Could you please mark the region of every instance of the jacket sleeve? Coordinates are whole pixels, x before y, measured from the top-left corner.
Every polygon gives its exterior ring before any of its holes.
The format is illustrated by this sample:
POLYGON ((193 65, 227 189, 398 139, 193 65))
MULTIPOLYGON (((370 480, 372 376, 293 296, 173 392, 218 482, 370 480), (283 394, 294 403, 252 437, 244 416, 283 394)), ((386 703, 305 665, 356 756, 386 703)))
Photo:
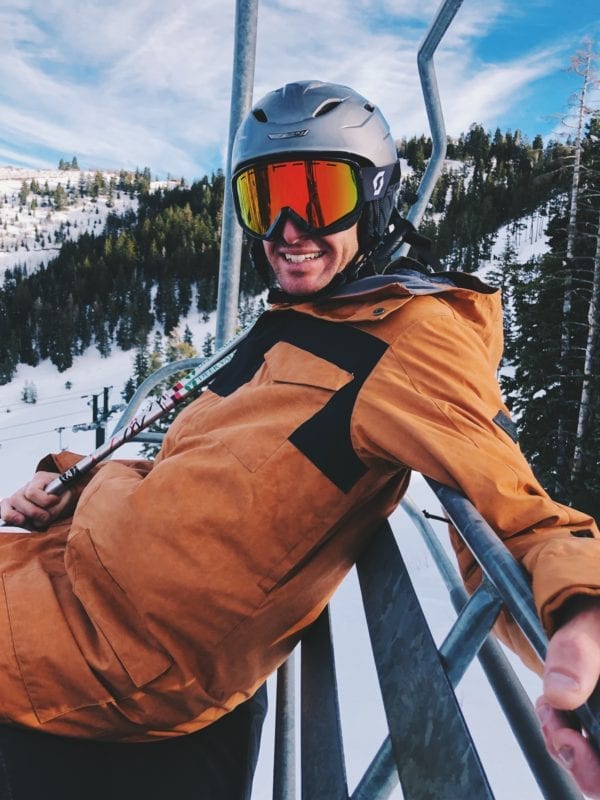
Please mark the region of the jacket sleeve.
MULTIPOLYGON (((511 438, 508 411, 504 405, 496 377, 496 365, 489 348, 475 327, 464 320, 448 303, 437 301, 427 316, 414 315, 391 346, 365 387, 355 412, 354 433, 358 451, 364 459, 385 457, 460 490, 467 496, 530 574, 535 600, 545 628, 551 634, 554 614, 569 597, 576 594, 600 595, 600 534, 591 517, 553 501, 539 484, 515 441, 511 438)), ((472 591, 480 580, 479 567, 455 533, 453 543, 467 588, 472 591)), ((523 656, 520 637, 513 629, 504 631, 523 656)))

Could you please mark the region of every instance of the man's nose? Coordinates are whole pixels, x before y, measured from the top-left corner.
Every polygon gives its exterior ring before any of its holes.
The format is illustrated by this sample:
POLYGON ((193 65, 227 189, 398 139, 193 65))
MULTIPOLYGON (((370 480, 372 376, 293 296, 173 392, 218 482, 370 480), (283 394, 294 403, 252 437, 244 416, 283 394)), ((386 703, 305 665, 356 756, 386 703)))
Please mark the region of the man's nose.
POLYGON ((287 218, 284 222, 281 232, 281 239, 288 244, 294 244, 306 236, 306 232, 290 218, 287 218))

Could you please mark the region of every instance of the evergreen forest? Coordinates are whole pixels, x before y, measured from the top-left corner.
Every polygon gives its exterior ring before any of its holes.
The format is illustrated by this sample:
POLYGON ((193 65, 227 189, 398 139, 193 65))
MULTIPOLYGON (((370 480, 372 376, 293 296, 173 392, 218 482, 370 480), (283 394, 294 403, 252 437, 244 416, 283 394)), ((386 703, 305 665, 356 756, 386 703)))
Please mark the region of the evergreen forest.
MULTIPOLYGON (((492 248, 502 230, 501 254, 486 271, 485 279, 499 287, 504 298, 506 351, 501 376, 504 391, 520 431, 520 442, 540 481, 556 498, 600 517, 600 394, 598 326, 600 291, 600 117, 580 115, 580 124, 570 139, 545 143, 537 135, 531 142, 518 131, 487 132, 477 124, 448 146, 447 162, 420 230, 430 238, 444 269, 474 272, 490 261, 492 248), (549 238, 549 249, 544 255, 519 264, 515 243, 532 215, 539 219, 549 238)), ((0 291, 0 384, 10 381, 19 362, 35 365, 47 357, 61 372, 71 366, 74 357, 93 344, 106 357, 115 348, 137 351, 140 367, 126 393, 130 395, 150 367, 148 344, 157 327, 168 338, 195 305, 206 318, 216 305, 224 176, 220 171, 191 184, 151 192, 144 180, 127 189, 138 194, 137 211, 109 214, 104 230, 98 235, 85 233, 75 241, 65 241, 56 258, 33 272, 18 266, 6 272, 0 291)), ((422 137, 398 142, 399 155, 410 165, 403 178, 402 195, 406 207, 415 191, 431 151, 431 141, 422 137)), ((265 289, 244 254, 241 295, 247 300, 265 289)))

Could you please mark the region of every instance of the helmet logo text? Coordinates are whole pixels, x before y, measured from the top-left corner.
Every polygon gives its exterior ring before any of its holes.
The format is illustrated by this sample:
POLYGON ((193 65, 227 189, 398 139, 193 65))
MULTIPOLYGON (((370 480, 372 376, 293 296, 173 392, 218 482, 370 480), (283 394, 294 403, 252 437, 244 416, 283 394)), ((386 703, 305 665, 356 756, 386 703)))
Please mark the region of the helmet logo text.
POLYGON ((305 136, 308 132, 308 129, 302 129, 298 130, 279 133, 274 133, 268 134, 268 138, 272 140, 281 139, 297 138, 305 136))

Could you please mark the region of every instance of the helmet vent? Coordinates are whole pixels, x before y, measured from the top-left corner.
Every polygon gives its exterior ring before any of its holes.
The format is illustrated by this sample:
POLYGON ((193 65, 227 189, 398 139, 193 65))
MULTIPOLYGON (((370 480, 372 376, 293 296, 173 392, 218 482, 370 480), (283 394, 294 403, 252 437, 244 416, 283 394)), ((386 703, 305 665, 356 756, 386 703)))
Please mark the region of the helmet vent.
POLYGON ((252 113, 254 117, 255 117, 257 121, 264 123, 268 122, 268 118, 266 114, 263 109, 259 108, 257 109, 253 109, 252 113))
POLYGON ((331 99, 333 100, 328 100, 318 107, 313 114, 314 118, 321 116, 333 110, 339 106, 342 102, 342 100, 336 99, 331 99))
POLYGON ((364 108, 368 111, 372 113, 375 109, 375 106, 369 103, 365 103, 364 108))

